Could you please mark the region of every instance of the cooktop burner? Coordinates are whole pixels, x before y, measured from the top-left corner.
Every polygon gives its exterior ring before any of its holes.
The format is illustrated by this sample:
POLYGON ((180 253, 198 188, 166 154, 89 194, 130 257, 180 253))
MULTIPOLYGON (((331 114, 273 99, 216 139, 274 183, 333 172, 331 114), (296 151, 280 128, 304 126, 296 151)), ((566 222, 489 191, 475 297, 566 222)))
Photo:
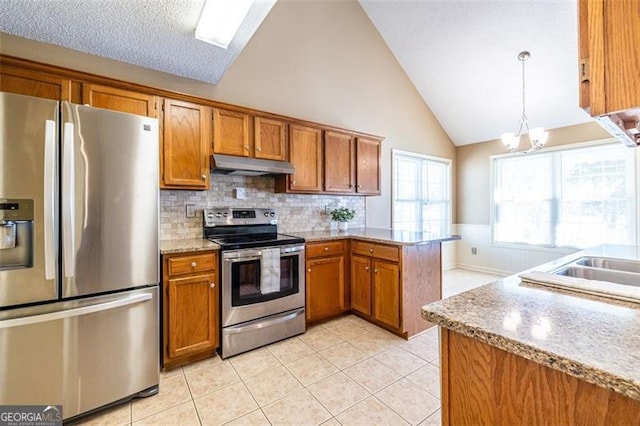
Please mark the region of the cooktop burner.
POLYGON ((278 246, 292 244, 304 243, 304 239, 284 234, 268 234, 256 235, 250 234, 248 235, 237 235, 225 237, 207 237, 207 239, 220 245, 225 250, 274 246, 278 246))
POLYGON ((204 209, 204 235, 207 239, 220 245, 223 250, 227 250, 297 244, 304 243, 304 239, 289 235, 277 233, 277 213, 272 209, 240 209, 225 208, 221 209, 204 209))

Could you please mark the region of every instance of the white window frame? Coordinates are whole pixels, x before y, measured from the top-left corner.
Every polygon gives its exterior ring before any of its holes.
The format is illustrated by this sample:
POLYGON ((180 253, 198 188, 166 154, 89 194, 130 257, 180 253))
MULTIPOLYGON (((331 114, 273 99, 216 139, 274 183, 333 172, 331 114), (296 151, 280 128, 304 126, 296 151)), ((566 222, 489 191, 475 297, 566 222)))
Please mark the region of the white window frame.
MULTIPOLYGON (((391 211, 391 221, 392 229, 395 222, 394 214, 397 195, 396 186, 396 168, 395 163, 396 155, 400 155, 417 158, 417 159, 441 163, 446 165, 447 169, 447 176, 448 210, 447 215, 449 220, 444 231, 445 234, 450 234, 452 225, 452 215, 453 193, 452 188, 453 184, 452 177, 452 160, 445 158, 433 156, 397 149, 391 149, 391 184, 392 188, 391 211)), ((420 226, 422 230, 422 214, 420 211, 420 226)))
MULTIPOLYGON (((516 243, 500 242, 496 241, 495 230, 495 200, 496 178, 496 168, 495 164, 497 159, 527 155, 537 155, 535 154, 526 154, 519 152, 514 153, 509 153, 493 155, 489 156, 490 168, 490 218, 492 246, 497 247, 519 250, 527 250, 565 254, 575 253, 576 248, 570 247, 547 246, 524 243, 516 243)), ((614 138, 605 138, 596 140, 571 144, 560 145, 551 147, 545 147, 540 153, 556 151, 562 151, 599 146, 616 145, 621 143, 614 138)), ((640 149, 635 149, 634 163, 635 173, 635 205, 634 207, 636 218, 640 218, 640 149)), ((635 241, 631 243, 637 245, 640 243, 640 225, 636 223, 635 236, 635 241)))

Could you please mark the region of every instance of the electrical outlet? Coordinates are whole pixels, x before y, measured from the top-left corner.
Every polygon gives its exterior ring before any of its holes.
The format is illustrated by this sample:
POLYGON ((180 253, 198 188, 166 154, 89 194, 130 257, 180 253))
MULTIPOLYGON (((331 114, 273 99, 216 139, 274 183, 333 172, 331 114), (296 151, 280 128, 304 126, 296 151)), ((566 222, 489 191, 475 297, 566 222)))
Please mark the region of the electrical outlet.
POLYGON ((471 250, 471 254, 473 255, 477 255, 477 249, 476 247, 472 247, 471 250))
POLYGON ((186 204, 185 207, 185 216, 188 218, 195 218, 196 216, 195 208, 195 204, 186 204))
POLYGON ((324 214, 326 215, 330 215, 333 210, 338 206, 335 200, 333 200, 328 203, 330 204, 325 205, 324 210, 324 214))
POLYGON ((235 198, 238 199, 246 199, 246 189, 242 187, 238 187, 236 188, 235 189, 235 198))

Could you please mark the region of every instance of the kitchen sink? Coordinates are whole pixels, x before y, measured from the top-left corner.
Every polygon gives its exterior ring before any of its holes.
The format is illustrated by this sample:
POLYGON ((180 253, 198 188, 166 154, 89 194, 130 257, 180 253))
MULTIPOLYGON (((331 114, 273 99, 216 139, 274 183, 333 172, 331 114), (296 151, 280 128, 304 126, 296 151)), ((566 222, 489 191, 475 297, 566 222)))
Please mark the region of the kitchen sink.
POLYGON ((640 274, 609 269, 604 269, 589 267, 583 267, 572 266, 568 267, 564 267, 553 272, 556 275, 561 275, 571 277, 610 282, 625 285, 640 287, 640 274))
POLYGON ((550 271, 533 271, 519 275, 523 283, 545 286, 570 291, 589 294, 640 303, 640 262, 613 258, 584 256, 574 260, 569 263, 550 271))
POLYGON ((622 271, 636 273, 640 273, 640 262, 634 261, 596 257, 582 257, 572 263, 583 266, 611 270, 622 271))

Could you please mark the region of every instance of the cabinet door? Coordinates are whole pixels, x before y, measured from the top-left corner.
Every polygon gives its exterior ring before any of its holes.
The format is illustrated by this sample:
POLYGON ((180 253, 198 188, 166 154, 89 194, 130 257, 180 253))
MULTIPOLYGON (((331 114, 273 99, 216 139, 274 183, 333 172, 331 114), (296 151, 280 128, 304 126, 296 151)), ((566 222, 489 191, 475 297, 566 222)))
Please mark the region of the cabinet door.
POLYGON ((326 318, 341 313, 345 311, 345 273, 344 268, 345 262, 343 256, 337 256, 317 259, 307 260, 306 264, 307 268, 306 279, 306 316, 308 321, 314 321, 326 318))
POLYGON ((219 154, 223 154, 239 156, 251 156, 251 151, 249 129, 249 115, 238 112, 224 110, 216 108, 214 111, 214 129, 213 152, 219 154))
POLYGON ((95 107, 144 116, 157 118, 158 114, 157 103, 159 98, 142 93, 104 86, 92 84, 82 84, 82 102, 95 107))
POLYGON ((0 91, 61 101, 62 100, 70 101, 71 93, 71 80, 37 71, 22 68, 10 65, 2 65, 0 69, 0 91))
POLYGON ((630 40, 640 40, 640 14, 637 1, 628 1, 616 0, 606 1, 580 0, 578 4, 579 26, 580 88, 580 106, 589 110, 592 117, 620 111, 640 107, 640 54, 637 48, 637 43, 630 40))
POLYGON ((399 268, 397 264, 388 262, 378 261, 372 261, 373 275, 373 297, 374 303, 373 314, 373 318, 390 326, 396 328, 400 328, 400 285, 399 268))
POLYGON ((380 195, 380 168, 381 144, 380 140, 358 137, 356 147, 357 164, 356 169, 357 193, 367 195, 380 195))
POLYGON ((331 192, 350 193, 355 192, 355 149, 352 136, 348 134, 331 131, 326 131, 324 138, 324 188, 326 192, 331 192))
POLYGON ((209 189, 209 167, 208 163, 211 134, 209 123, 210 109, 205 106, 169 99, 165 99, 163 109, 164 113, 163 122, 163 148, 161 157, 162 183, 162 188, 209 189))
POLYGON ((254 131, 255 158, 283 161, 286 161, 286 123, 282 121, 258 117, 254 117, 254 121, 255 133, 254 131))
POLYGON ((290 162, 295 166, 295 173, 289 177, 289 188, 291 191, 312 192, 317 192, 322 191, 323 184, 322 181, 322 131, 319 129, 292 124, 290 127, 289 150, 289 156, 290 162))
POLYGON ((351 259, 351 309, 367 315, 371 315, 371 267, 369 258, 353 255, 351 259))
POLYGON ((217 347, 218 343, 218 290, 215 286, 216 278, 215 274, 195 276, 168 280, 168 354, 172 358, 190 354, 196 352, 217 347))

